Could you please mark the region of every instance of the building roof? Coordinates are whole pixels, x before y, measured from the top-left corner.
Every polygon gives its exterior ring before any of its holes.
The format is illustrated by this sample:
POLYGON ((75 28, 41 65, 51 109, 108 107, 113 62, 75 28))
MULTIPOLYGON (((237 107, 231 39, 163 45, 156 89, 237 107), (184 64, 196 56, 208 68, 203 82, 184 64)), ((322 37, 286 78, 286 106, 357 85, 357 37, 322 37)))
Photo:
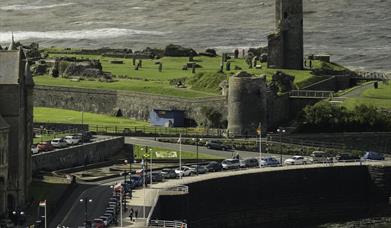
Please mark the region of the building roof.
POLYGON ((19 76, 21 60, 22 51, 21 50, 17 50, 15 51, 0 51, 0 85, 3 84, 19 84, 19 76))
POLYGON ((1 115, 0 116, 0 130, 7 129, 9 129, 9 126, 5 120, 3 119, 1 115))

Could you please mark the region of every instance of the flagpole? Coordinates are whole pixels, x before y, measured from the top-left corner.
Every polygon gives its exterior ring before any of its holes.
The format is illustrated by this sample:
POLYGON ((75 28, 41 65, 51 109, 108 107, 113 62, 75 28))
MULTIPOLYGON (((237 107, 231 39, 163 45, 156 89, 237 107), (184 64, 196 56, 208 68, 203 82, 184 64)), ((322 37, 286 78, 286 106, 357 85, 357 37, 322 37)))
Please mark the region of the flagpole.
POLYGON ((46 199, 45 202, 45 213, 44 211, 45 217, 45 228, 47 228, 47 211, 46 207, 47 209, 46 203, 46 199))
MULTIPOLYGON (((181 140, 182 142, 181 138, 181 134, 180 133, 179 140, 179 170, 183 171, 182 170, 181 168, 182 164, 182 160, 181 162, 182 156, 182 145, 181 140)), ((183 175, 180 171, 180 179, 182 179, 182 175, 183 175)))
POLYGON ((123 227, 123 190, 124 189, 120 188, 121 189, 120 196, 121 207, 120 212, 120 219, 121 217, 120 222, 120 227, 123 227))

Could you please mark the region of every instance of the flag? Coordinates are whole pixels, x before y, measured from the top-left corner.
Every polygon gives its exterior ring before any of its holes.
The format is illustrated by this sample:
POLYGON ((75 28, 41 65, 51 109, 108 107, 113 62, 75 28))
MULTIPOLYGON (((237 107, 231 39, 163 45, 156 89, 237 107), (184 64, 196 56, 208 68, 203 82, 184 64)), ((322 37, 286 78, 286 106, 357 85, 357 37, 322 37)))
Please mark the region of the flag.
POLYGON ((46 207, 46 200, 42 201, 40 201, 39 204, 40 207, 46 207))
POLYGON ((261 122, 256 130, 257 134, 260 135, 261 133, 261 122))

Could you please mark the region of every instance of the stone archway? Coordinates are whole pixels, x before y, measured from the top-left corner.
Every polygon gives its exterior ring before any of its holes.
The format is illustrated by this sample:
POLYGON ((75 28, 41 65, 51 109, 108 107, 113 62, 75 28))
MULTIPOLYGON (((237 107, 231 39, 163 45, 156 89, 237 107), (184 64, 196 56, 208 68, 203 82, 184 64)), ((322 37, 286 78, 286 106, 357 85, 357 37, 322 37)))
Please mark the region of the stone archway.
POLYGON ((7 199, 7 210, 10 212, 15 210, 16 204, 15 198, 12 194, 8 194, 7 199))

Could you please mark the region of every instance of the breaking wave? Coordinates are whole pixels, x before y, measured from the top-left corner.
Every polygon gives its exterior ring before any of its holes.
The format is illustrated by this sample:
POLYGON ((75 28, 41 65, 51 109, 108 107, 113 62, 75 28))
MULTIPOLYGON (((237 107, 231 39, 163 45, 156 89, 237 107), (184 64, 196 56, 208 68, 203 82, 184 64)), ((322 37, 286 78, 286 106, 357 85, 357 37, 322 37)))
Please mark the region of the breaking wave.
POLYGON ((40 5, 42 6, 36 5, 18 5, 2 6, 1 5, 0 10, 9 11, 7 10, 16 11, 35 10, 44 9, 48 9, 52 8, 59 7, 67 6, 75 4, 76 3, 63 3, 62 4, 40 5))
MULTIPOLYGON (((136 30, 132 29, 110 28, 101 28, 103 29, 81 30, 72 30, 54 31, 42 32, 28 31, 24 31, 14 32, 14 36, 16 40, 20 41, 32 39, 41 39, 60 40, 69 39, 73 40, 88 39, 96 40, 97 39, 102 39, 122 37, 127 37, 137 35, 147 35, 160 36, 168 33, 166 32, 152 31, 136 30)), ((0 42, 9 42, 11 38, 11 32, 0 32, 0 42)))

